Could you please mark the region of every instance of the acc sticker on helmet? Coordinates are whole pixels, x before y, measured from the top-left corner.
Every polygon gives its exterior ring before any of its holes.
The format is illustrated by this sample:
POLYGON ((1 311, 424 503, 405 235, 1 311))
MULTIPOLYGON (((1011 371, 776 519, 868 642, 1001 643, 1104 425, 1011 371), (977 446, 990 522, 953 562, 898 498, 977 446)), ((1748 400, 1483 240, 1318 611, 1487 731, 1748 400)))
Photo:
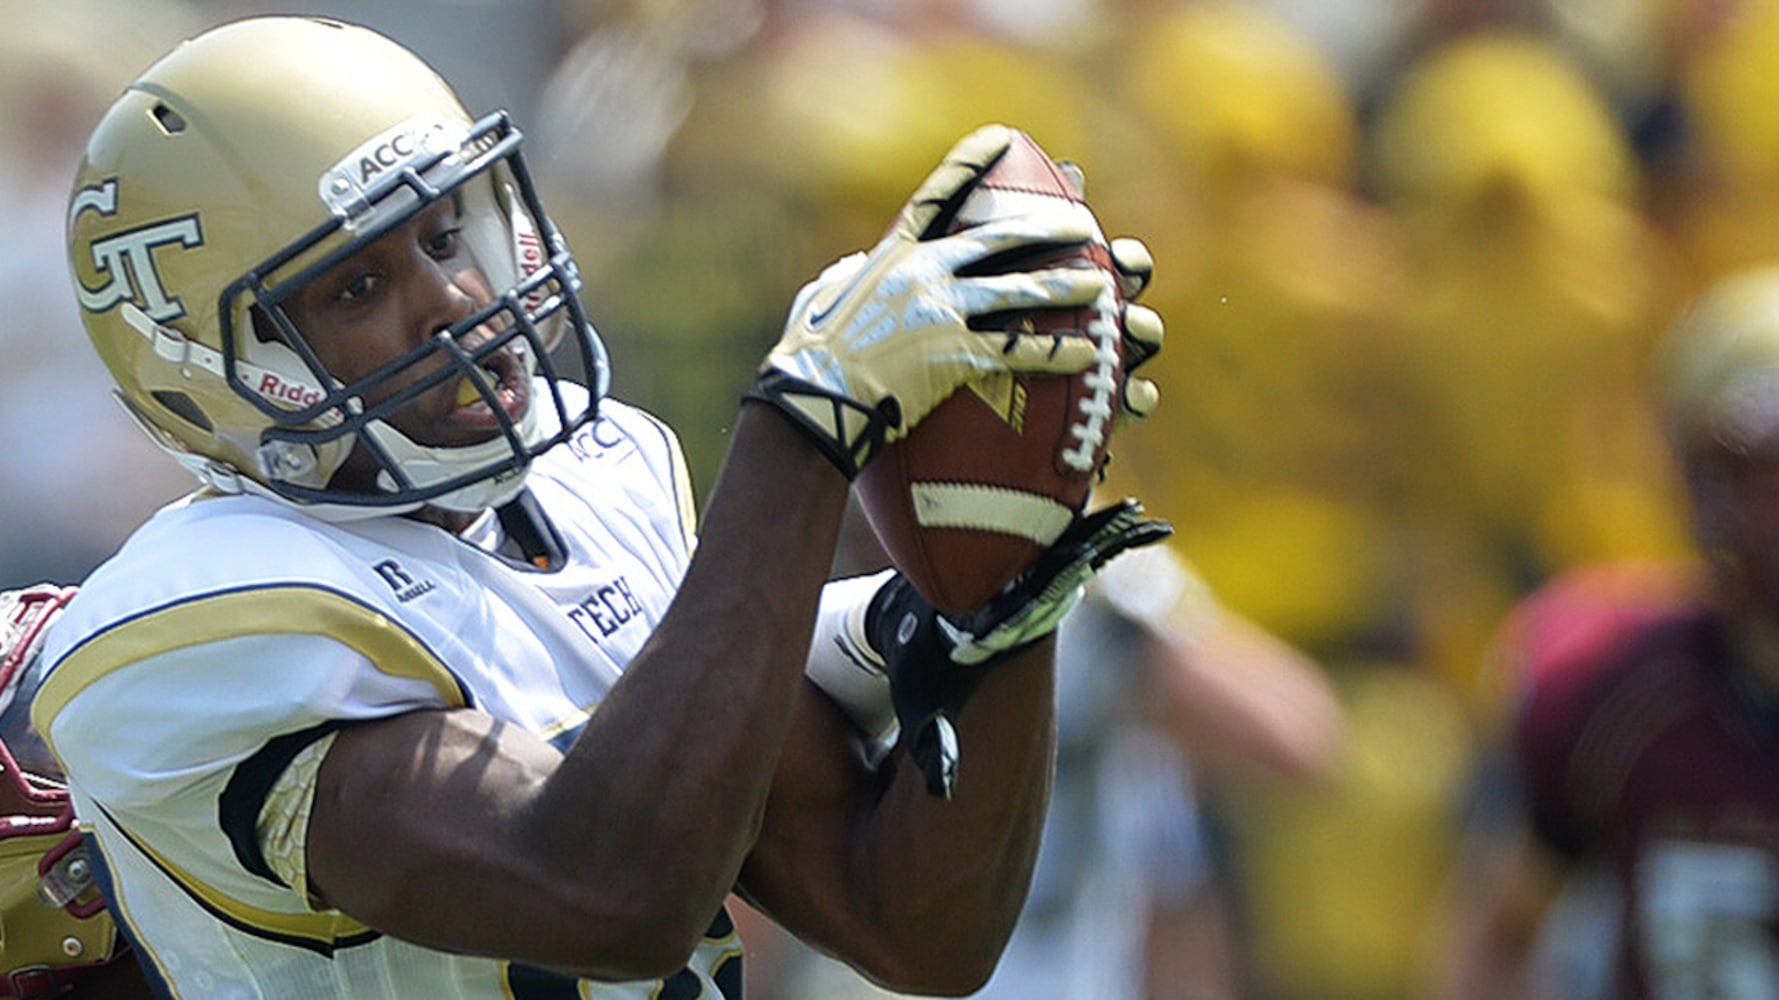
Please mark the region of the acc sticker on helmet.
POLYGON ((319 195, 331 212, 347 221, 349 228, 363 226, 362 216, 374 207, 366 192, 372 185, 392 170, 457 150, 468 133, 463 126, 451 127, 436 116, 406 121, 368 140, 350 152, 320 178, 319 195))

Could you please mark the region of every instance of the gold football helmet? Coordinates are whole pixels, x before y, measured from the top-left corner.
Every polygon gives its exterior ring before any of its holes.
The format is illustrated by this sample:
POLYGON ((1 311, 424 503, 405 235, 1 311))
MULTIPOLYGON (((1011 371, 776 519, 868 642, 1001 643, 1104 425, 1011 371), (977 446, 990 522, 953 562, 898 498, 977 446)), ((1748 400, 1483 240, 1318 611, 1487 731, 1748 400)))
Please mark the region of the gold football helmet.
POLYGON ((446 83, 414 54, 368 29, 313 17, 261 17, 229 23, 187 41, 145 71, 108 110, 89 141, 67 212, 71 265, 86 329, 117 383, 119 399, 152 438, 215 490, 264 494, 338 520, 433 505, 466 512, 501 503, 517 494, 531 460, 591 420, 608 378, 604 348, 582 309, 576 261, 541 205, 522 155, 520 133, 503 111, 473 121, 446 83), (493 293, 492 300, 369 375, 344 383, 323 365, 286 305, 300 289, 346 258, 444 198, 455 204, 461 239, 493 293), (454 383, 463 406, 487 405, 498 427, 481 443, 448 447, 411 439, 388 420, 424 392, 454 383), (378 465, 374 487, 343 487, 334 476, 354 448, 364 448, 378 465), (559 380, 581 383, 589 393, 564 393, 559 380))
POLYGON ((39 678, 35 668, 44 630, 74 593, 73 589, 42 585, 22 590, 0 592, 0 997, 52 997, 93 970, 129 955, 129 948, 107 911, 98 887, 96 866, 75 824, 67 790, 59 779, 60 771, 29 727, 29 699, 39 678))
POLYGON ((1693 529, 1720 591, 1736 620, 1738 648, 1757 650, 1754 657, 1768 657, 1779 644, 1779 513, 1774 497, 1779 490, 1779 265, 1764 264, 1736 272, 1711 284, 1673 321, 1657 359, 1659 411, 1672 438, 1690 503, 1693 529))
POLYGON ((1700 294, 1674 322, 1658 357, 1659 401, 1666 426, 1684 451, 1722 449, 1741 454, 1779 446, 1779 266, 1762 265, 1727 276, 1700 294))

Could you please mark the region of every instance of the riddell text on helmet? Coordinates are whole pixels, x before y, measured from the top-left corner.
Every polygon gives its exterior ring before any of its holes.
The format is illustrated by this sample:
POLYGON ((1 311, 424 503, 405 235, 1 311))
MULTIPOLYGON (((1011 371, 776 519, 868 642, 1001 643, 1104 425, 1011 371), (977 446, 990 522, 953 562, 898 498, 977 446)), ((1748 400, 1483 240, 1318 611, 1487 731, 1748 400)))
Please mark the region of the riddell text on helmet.
POLYGON ((295 404, 300 407, 305 407, 315 404, 322 398, 322 394, 318 388, 308 384, 286 381, 274 372, 262 372, 256 391, 263 397, 271 401, 295 404))

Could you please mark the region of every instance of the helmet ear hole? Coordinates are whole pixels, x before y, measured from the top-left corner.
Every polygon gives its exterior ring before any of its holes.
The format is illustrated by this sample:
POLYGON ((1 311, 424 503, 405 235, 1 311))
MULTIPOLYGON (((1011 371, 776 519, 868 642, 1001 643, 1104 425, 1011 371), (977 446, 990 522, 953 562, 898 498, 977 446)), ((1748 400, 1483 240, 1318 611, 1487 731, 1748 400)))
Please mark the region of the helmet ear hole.
POLYGON ((163 103, 157 103, 151 111, 151 115, 162 132, 169 136, 177 135, 185 131, 187 124, 184 118, 175 110, 163 103))
POLYGON ((213 432, 215 426, 194 400, 185 393, 165 390, 155 390, 151 394, 155 401, 171 412, 207 433, 213 432))

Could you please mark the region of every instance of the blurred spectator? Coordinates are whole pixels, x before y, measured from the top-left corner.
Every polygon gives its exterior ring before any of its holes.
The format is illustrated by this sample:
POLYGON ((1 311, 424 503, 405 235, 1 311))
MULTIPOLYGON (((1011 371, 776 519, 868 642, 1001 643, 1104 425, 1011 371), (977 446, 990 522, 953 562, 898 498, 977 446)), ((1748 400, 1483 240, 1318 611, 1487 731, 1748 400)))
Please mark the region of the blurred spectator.
POLYGON ((1511 739, 1523 798, 1504 814, 1506 830, 1481 841, 1453 901, 1462 914, 1442 996, 1456 1000, 1520 997, 1757 997, 1779 995, 1779 766, 1773 728, 1779 706, 1779 361, 1779 270, 1768 264, 1716 284, 1676 323, 1660 364, 1660 408, 1691 503, 1700 559, 1675 563, 1606 563, 1566 573, 1516 608, 1504 624, 1495 662, 1521 686, 1511 739), (1539 961, 1541 943, 1572 944, 1574 928, 1552 933, 1542 921, 1548 904, 1575 871, 1598 873, 1593 887, 1571 897, 1611 906, 1602 964, 1589 967, 1539 961))
MULTIPOLYGON (((1665 476, 1666 458, 1659 435, 1645 417, 1642 362, 1681 289, 1676 254, 1644 217, 1642 178, 1621 118, 1562 45, 1523 30, 1481 26, 1423 49, 1381 106, 1368 151, 1366 183, 1401 225, 1405 295, 1398 304, 1404 356, 1418 386, 1416 461, 1407 466, 1407 509, 1422 535, 1409 596, 1424 665, 1462 700, 1453 739, 1471 743, 1451 760, 1438 855, 1446 866, 1458 862, 1455 839, 1471 818, 1458 812, 1472 788, 1493 778, 1489 744, 1508 705, 1499 677, 1476 675, 1474 667, 1494 623, 1524 588, 1565 567, 1597 559, 1668 556, 1685 549, 1684 520, 1665 476)), ((1442 930, 1436 906, 1425 911, 1420 965, 1403 988, 1422 989, 1442 930)))
POLYGON ((1154 509, 1184 526, 1182 547, 1229 605, 1319 654, 1361 642, 1392 614, 1393 477, 1404 461, 1413 425, 1390 314, 1398 301, 1394 237, 1388 219, 1352 191, 1361 134, 1343 80, 1311 42, 1288 23, 1251 5, 1216 0, 1158 8, 1134 24, 1114 76, 1116 105, 1134 116, 1103 170, 1089 170, 1091 192, 1101 216, 1165 219, 1149 241, 1159 266, 1153 302, 1177 336, 1155 363, 1165 398, 1154 419, 1129 430, 1114 448, 1142 472, 1132 488, 1154 509))
POLYGON ((1396 307, 1409 329, 1401 344, 1419 382, 1421 458, 1412 471, 1413 505, 1445 542, 1466 549, 1480 572, 1518 588, 1568 563, 1615 554, 1659 554, 1677 551, 1684 534, 1671 497, 1659 488, 1662 446, 1641 415, 1640 363, 1677 294, 1674 254, 1640 215, 1640 178, 1619 121, 1559 47, 1524 33, 1480 32, 1429 50, 1404 79, 1380 117, 1369 160, 1371 180, 1407 236, 1406 294, 1396 307))
POLYGON ((1685 251, 1690 287, 1697 289, 1742 268, 1779 257, 1779 122, 1771 112, 1779 100, 1779 4, 1744 1, 1718 4, 1719 16, 1693 28, 1675 71, 1678 104, 1686 133, 1683 144, 1661 175, 1664 219, 1685 251))

